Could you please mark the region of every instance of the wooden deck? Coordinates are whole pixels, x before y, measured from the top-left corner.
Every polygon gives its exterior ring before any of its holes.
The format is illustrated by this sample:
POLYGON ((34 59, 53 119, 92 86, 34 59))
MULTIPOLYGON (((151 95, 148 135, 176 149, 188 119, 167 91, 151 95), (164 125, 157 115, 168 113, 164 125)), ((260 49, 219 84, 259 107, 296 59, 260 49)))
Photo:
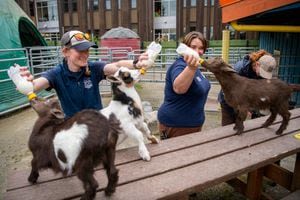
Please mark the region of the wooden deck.
MULTIPOLYGON (((300 109, 291 110, 292 116, 288 127, 281 136, 277 136, 275 132, 281 123, 278 119, 270 128, 259 128, 266 118, 245 121, 245 133, 241 136, 235 136, 231 125, 162 141, 160 144, 148 144, 148 148, 152 156, 151 162, 146 162, 139 159, 136 147, 118 151, 116 157, 116 165, 119 170, 119 180, 116 192, 108 199, 118 199, 123 200, 130 199, 187 199, 190 193, 197 192, 226 181, 237 188, 251 199, 261 199, 261 191, 262 177, 266 176, 274 180, 281 185, 292 191, 300 189, 300 140, 295 138, 295 134, 300 133, 300 109), (297 154, 294 172, 283 169, 272 163, 293 154, 297 154), (248 172, 248 182, 244 183, 235 178, 248 172)), ((63 177, 59 174, 55 175, 49 170, 40 173, 37 185, 30 185, 27 180, 30 170, 24 170, 10 173, 7 182, 7 192, 3 195, 6 200, 25 199, 79 199, 83 191, 81 183, 76 176, 63 177)), ((100 167, 94 172, 99 185, 96 199, 105 199, 104 191, 107 181, 105 171, 100 167)))

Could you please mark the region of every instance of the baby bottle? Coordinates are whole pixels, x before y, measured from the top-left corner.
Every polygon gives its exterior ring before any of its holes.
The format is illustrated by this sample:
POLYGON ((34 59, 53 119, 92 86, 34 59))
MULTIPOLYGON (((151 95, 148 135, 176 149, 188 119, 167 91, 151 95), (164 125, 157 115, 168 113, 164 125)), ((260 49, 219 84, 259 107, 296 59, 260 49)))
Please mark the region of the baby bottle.
POLYGON ((22 77, 20 74, 20 67, 18 64, 14 64, 14 66, 12 66, 8 69, 7 73, 10 78, 16 86, 17 90, 21 93, 25 95, 27 95, 28 99, 31 100, 37 97, 37 96, 33 91, 33 83, 27 80, 26 77, 22 77))

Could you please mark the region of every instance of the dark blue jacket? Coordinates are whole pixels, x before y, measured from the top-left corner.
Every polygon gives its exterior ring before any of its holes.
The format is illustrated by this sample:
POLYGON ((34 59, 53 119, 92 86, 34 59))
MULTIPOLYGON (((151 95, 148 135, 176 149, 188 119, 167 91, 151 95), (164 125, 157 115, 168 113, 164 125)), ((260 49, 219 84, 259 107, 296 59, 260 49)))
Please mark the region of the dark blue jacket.
POLYGON ((205 118, 204 105, 205 105, 210 87, 211 87, 209 81, 204 76, 199 69, 195 73, 193 81, 190 87, 186 93, 182 94, 177 94, 173 89, 173 85, 174 81, 179 74, 185 69, 187 65, 181 56, 171 65, 166 74, 165 93, 164 101, 158 111, 158 118, 159 122, 167 126, 172 127, 196 127, 201 126, 204 122, 205 118))
POLYGON ((105 63, 101 62, 89 62, 88 65, 91 72, 89 76, 85 74, 86 68, 84 67, 78 72, 72 72, 69 70, 66 62, 62 63, 64 64, 60 64, 54 68, 47 71, 42 74, 42 77, 46 78, 49 82, 50 86, 47 90, 52 88, 56 91, 66 118, 72 117, 76 113, 84 109, 102 109, 102 104, 100 96, 99 87, 99 82, 105 78, 103 68, 104 70, 105 63))

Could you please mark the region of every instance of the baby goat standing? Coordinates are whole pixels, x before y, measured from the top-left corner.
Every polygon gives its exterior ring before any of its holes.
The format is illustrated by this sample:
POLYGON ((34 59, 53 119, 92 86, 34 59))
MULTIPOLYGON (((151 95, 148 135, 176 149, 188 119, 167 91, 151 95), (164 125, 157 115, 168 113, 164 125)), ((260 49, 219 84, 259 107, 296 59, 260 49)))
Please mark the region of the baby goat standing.
POLYGON ((108 184, 105 191, 106 195, 112 194, 115 190, 118 179, 118 171, 114 164, 116 144, 118 137, 119 122, 113 114, 108 119, 99 112, 92 110, 84 110, 74 115, 72 118, 65 120, 59 104, 58 100, 52 99, 44 101, 36 99, 32 99, 30 104, 38 114, 38 118, 34 125, 29 141, 29 148, 33 154, 33 158, 31 162, 32 168, 28 181, 35 184, 39 176, 39 170, 45 168, 51 168, 56 172, 63 172, 64 175, 69 175, 74 172, 82 182, 85 190, 82 199, 92 199, 95 197, 98 184, 93 176, 95 167, 102 161, 107 172, 108 180, 108 184))
POLYGON ((221 58, 216 58, 208 61, 203 61, 202 66, 206 68, 213 73, 220 84, 224 94, 226 102, 233 108, 236 114, 236 119, 234 129, 237 130, 236 134, 241 134, 244 129, 243 121, 245 121, 249 110, 259 109, 263 110, 266 109, 270 109, 271 115, 261 127, 267 127, 272 124, 278 113, 282 116, 283 120, 280 127, 276 132, 279 136, 286 129, 291 115, 288 110, 289 106, 288 102, 292 92, 300 90, 300 85, 289 85, 278 79, 250 79, 238 75, 232 67, 224 62, 221 58))
POLYGON ((105 108, 100 111, 100 112, 107 117, 111 114, 115 114, 118 120, 120 121, 121 133, 123 133, 127 136, 129 136, 137 140, 139 144, 139 154, 143 160, 150 161, 150 155, 144 143, 142 133, 146 134, 147 138, 153 143, 158 143, 158 139, 153 136, 150 131, 147 125, 144 121, 142 106, 140 97, 134 87, 134 85, 138 80, 140 74, 138 70, 130 70, 122 66, 114 75, 107 78, 112 84, 112 90, 113 96, 111 101, 109 105, 105 108))

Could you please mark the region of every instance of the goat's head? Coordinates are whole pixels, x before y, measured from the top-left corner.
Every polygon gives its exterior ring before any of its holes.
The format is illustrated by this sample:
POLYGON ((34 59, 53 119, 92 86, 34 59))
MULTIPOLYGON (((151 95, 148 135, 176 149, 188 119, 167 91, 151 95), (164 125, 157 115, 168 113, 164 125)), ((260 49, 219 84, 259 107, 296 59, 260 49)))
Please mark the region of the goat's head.
POLYGON ((62 110, 59 102, 58 99, 47 99, 47 100, 40 98, 35 98, 30 101, 30 103, 32 107, 37 113, 39 117, 46 117, 44 116, 54 117, 59 119, 63 119, 64 118, 64 114, 62 110))
POLYGON ((118 85, 131 86, 138 82, 140 73, 139 72, 138 70, 131 70, 125 67, 120 67, 118 71, 112 76, 107 77, 107 80, 113 83, 117 83, 118 85))
POLYGON ((237 72, 232 68, 233 67, 229 65, 221 58, 217 57, 208 60, 203 63, 202 64, 203 67, 207 69, 213 73, 231 72, 237 72))

